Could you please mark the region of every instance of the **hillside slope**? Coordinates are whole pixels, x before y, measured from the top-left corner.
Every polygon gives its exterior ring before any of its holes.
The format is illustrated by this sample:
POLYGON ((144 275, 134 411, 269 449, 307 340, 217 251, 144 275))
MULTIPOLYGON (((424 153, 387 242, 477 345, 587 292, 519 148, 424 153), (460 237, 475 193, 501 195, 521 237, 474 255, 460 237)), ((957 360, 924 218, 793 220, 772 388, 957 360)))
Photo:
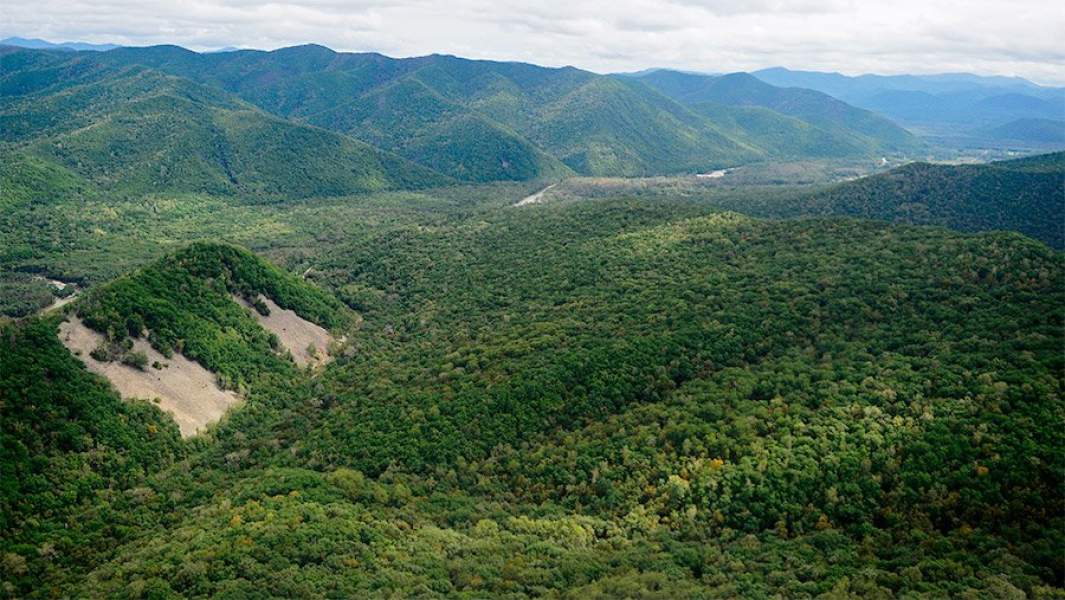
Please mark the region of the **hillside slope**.
POLYGON ((1065 145, 1065 120, 1059 120, 1040 118, 1021 118, 1000 125, 983 128, 973 132, 982 137, 1003 141, 1023 142, 1059 145, 1065 145))
POLYGON ((89 328, 107 336, 110 342, 119 344, 128 337, 145 339, 164 356, 178 351, 218 375, 223 388, 245 387, 262 373, 293 374, 292 363, 284 360, 281 343, 258 323, 233 296, 263 312, 269 311, 259 300, 260 295, 312 322, 330 329, 339 329, 351 325, 352 316, 341 303, 327 294, 238 247, 215 243, 196 243, 124 277, 92 290, 75 304, 77 314, 89 328))
POLYGON ((341 195, 383 189, 421 187, 445 183, 446 177, 345 136, 317 128, 292 123, 267 114, 225 92, 141 66, 109 67, 81 54, 8 51, 0 55, 0 151, 12 161, 29 162, 41 160, 68 171, 106 192, 130 195, 165 192, 197 192, 262 199, 298 198, 341 195))
POLYGON ((692 110, 709 118, 718 128, 763 150, 767 156, 790 158, 798 157, 813 158, 850 157, 866 155, 869 151, 869 145, 847 134, 827 130, 795 117, 791 117, 761 106, 733 106, 711 102, 700 102, 691 106, 692 110))
POLYGON ((1054 153, 1026 159, 995 162, 984 165, 943 165, 912 163, 885 173, 842 184, 780 207, 780 211, 793 214, 853 216, 911 223, 941 225, 964 231, 1013 230, 1034 237, 1060 250, 1065 246, 1065 153, 1054 153))

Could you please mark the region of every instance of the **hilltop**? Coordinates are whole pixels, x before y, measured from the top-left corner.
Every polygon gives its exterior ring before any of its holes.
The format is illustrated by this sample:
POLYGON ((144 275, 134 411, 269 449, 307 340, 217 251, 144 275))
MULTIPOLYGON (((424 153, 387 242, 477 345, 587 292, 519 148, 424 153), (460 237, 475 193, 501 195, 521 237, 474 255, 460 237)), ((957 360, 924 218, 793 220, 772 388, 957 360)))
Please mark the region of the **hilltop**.
POLYGON ((227 244, 200 242, 158 260, 128 275, 90 291, 74 305, 77 316, 89 327, 119 346, 128 338, 144 338, 156 350, 165 355, 180 353, 218 375, 223 388, 245 387, 261 373, 291 373, 281 353, 300 349, 283 348, 280 339, 258 323, 253 312, 269 315, 271 311, 263 298, 276 308, 293 310, 300 317, 327 329, 340 330, 353 324, 352 315, 338 300, 241 248, 227 244))

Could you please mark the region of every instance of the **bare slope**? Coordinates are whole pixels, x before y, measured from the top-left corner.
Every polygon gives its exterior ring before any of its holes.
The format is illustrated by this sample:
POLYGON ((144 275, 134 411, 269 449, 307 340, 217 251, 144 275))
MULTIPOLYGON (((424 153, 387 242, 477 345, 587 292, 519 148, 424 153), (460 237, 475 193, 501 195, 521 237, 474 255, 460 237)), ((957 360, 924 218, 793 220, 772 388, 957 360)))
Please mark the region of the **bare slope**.
POLYGON ((257 298, 268 308, 268 314, 263 314, 243 298, 233 295, 234 299, 248 309, 262 327, 276 335, 282 346, 290 352, 294 361, 301 367, 311 366, 315 367, 323 365, 330 360, 329 348, 334 339, 328 330, 301 317, 293 310, 282 308, 269 298, 261 295, 257 298))
POLYGON ((241 400, 236 393, 219 389, 215 375, 201 365, 177 353, 167 358, 142 339, 133 340, 133 351, 145 353, 148 365, 143 370, 116 361, 104 362, 91 357, 91 352, 105 340, 104 336, 88 327, 76 316, 60 324, 60 341, 87 366, 89 370, 108 379, 124 399, 137 398, 157 400, 159 407, 173 416, 183 437, 190 437, 220 419, 226 411, 241 400))

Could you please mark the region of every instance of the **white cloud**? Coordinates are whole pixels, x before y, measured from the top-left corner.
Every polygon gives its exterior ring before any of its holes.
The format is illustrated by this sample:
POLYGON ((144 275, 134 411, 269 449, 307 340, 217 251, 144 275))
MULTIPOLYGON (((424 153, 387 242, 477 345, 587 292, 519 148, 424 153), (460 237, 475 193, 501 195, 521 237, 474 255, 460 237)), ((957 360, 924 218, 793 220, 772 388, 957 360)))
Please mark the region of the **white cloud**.
POLYGON ((0 5, 0 35, 136 44, 176 43, 200 50, 230 45, 268 49, 313 41, 339 50, 378 51, 399 57, 437 52, 554 65, 572 65, 602 72, 662 66, 707 71, 732 71, 774 66, 847 72, 914 73, 970 71, 985 74, 1021 75, 1045 83, 1065 84, 1065 46, 1060 39, 1065 27, 1065 4, 1039 0, 896 0, 890 3, 853 0, 610 0, 451 0, 445 3, 428 0, 286 0, 264 3, 247 0, 196 0, 177 2, 154 0, 4 0, 0 5))

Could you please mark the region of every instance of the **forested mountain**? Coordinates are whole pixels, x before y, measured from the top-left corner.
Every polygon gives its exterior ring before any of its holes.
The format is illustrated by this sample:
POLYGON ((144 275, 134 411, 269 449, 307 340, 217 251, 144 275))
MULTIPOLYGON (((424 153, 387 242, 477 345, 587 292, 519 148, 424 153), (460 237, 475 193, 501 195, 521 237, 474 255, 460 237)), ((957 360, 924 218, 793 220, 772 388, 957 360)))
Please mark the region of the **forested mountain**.
POLYGON ((514 209, 489 194, 473 205, 466 199, 370 208, 349 203, 309 207, 327 216, 316 229, 315 278, 362 314, 358 328, 328 296, 230 246, 196 245, 100 288, 71 309, 116 339, 146 333, 158 347, 194 354, 217 370, 239 372, 245 402, 207 435, 185 441, 150 403, 123 403, 55 339, 57 316, 6 325, 0 340, 2 414, 4 464, 26 465, 4 473, 3 594, 19 597, 73 596, 204 597, 265 591, 274 596, 411 596, 736 597, 1053 595, 1060 586, 1062 446, 1062 256, 1015 233, 980 236, 843 219, 760 221, 686 202, 589 201, 514 209), (319 375, 271 362, 268 342, 227 294, 263 292, 283 298, 282 282, 295 293, 290 305, 348 335, 348 347, 319 375), (337 212, 390 215, 384 224, 336 218, 337 212))
POLYGON ((439 55, 397 60, 377 54, 337 53, 320 46, 306 45, 269 52, 249 51, 204 55, 173 47, 122 49, 103 57, 116 64, 144 64, 226 89, 271 112, 337 130, 381 146, 453 176, 468 180, 550 178, 576 170, 581 173, 626 175, 692 171, 754 159, 759 153, 718 133, 710 123, 657 95, 576 68, 550 69, 527 64, 469 60, 439 55))
POLYGON ((1065 152, 979 165, 888 164, 924 147, 915 137, 883 118, 815 91, 774 87, 743 73, 717 77, 662 71, 620 76, 436 55, 406 59, 309 47, 199 54, 172 45, 89 52, 0 48, 0 598, 430 598, 1061 598, 1065 589, 1065 430, 1065 152))
POLYGON ((469 60, 439 55, 397 60, 377 54, 338 53, 320 46, 308 45, 267 52, 251 50, 200 54, 174 46, 123 48, 82 58, 117 69, 143 66, 226 91, 280 117, 337 131, 397 154, 452 177, 468 181, 551 179, 574 173, 589 175, 640 175, 696 172, 765 158, 862 156, 914 147, 912 138, 899 128, 839 102, 807 91, 783 91, 747 78, 723 78, 732 94, 745 94, 752 81, 761 87, 757 98, 729 99, 718 103, 762 106, 770 110, 753 116, 749 110, 693 109, 650 89, 642 79, 603 76, 572 68, 550 69, 527 64, 469 60), (782 132, 809 129, 797 144, 782 132))
MULTIPOLYGON (((112 66, 93 59, 96 54, 6 50, 0 56, 0 153, 5 157, 5 180, 82 181, 86 189, 129 195, 164 192, 194 192, 271 199, 337 195, 381 189, 422 187, 447 182, 447 178, 399 157, 338 134, 276 118, 223 91, 141 66, 112 66), (45 172, 65 173, 60 177, 37 175, 45 172)), ((4 197, 20 193, 16 190, 5 190, 4 197)))
POLYGON ((717 127, 729 134, 745 138, 758 147, 765 149, 770 156, 788 158, 801 157, 822 158, 863 156, 871 152, 873 146, 862 139, 838 130, 834 131, 830 128, 821 128, 799 118, 788 116, 763 106, 745 106, 729 105, 712 102, 700 102, 689 107, 694 111, 711 119, 717 127))
POLYGON ((825 94, 807 89, 773 87, 746 73, 712 76, 665 70, 656 70, 637 76, 639 80, 684 104, 695 104, 710 102, 721 105, 746 107, 755 106, 767 108, 779 113, 800 119, 825 131, 822 135, 831 136, 836 139, 842 153, 848 150, 848 145, 862 147, 866 152, 882 151, 914 150, 919 144, 911 134, 884 118, 864 110, 856 108, 825 94))

